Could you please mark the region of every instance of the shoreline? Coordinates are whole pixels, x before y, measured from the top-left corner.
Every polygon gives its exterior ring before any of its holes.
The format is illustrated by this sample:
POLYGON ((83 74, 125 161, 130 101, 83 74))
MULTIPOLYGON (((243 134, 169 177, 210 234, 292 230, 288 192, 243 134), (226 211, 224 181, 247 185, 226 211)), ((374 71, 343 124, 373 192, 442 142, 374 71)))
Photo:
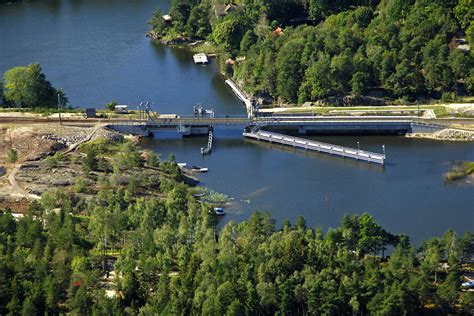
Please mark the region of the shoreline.
POLYGON ((437 132, 427 133, 415 133, 407 134, 404 136, 408 138, 421 139, 428 139, 440 141, 463 142, 474 142, 474 131, 461 130, 452 128, 447 128, 437 132))
MULTIPOLYGON (((354 97, 350 95, 340 96, 329 97, 325 99, 309 102, 302 104, 284 104, 280 103, 275 100, 267 104, 259 104, 260 111, 268 114, 285 113, 311 114, 312 110, 317 112, 337 109, 340 111, 356 110, 358 108, 366 108, 366 110, 389 109, 396 111, 417 111, 418 109, 425 112, 437 108, 439 113, 432 113, 436 116, 445 116, 443 112, 448 112, 461 114, 461 117, 472 117, 474 114, 474 105, 472 97, 450 103, 444 103, 439 100, 429 100, 423 104, 409 103, 400 104, 400 100, 388 100, 367 96, 354 97), (467 116, 463 116, 464 112, 469 113, 467 116), (341 100, 343 100, 343 104, 339 104, 341 100)), ((220 49, 205 40, 183 37, 168 39, 156 36, 151 30, 144 35, 162 45, 175 48, 186 49, 193 53, 200 53, 213 54, 218 58, 225 53, 220 49)), ((225 75, 221 68, 219 72, 223 75, 224 80, 231 80, 237 87, 241 91, 250 99, 263 100, 262 96, 250 94, 233 78, 225 75)))
POLYGON ((174 48, 186 49, 194 53, 198 53, 198 52, 202 53, 218 55, 223 53, 218 47, 212 45, 208 42, 204 40, 183 37, 172 39, 165 39, 161 37, 156 36, 150 31, 145 34, 145 36, 158 43, 162 45, 174 48))
MULTIPOLYGON (((43 192, 52 192, 61 188, 73 190, 76 184, 75 180, 83 172, 78 170, 77 163, 82 155, 78 147, 83 144, 90 144, 99 141, 105 140, 105 144, 121 144, 127 140, 131 141, 140 153, 142 157, 146 156, 147 150, 141 146, 137 137, 116 131, 105 126, 98 124, 93 127, 89 126, 62 126, 57 130, 53 127, 46 125, 40 125, 24 127, 20 126, 4 126, 0 124, 0 131, 4 132, 2 136, 9 135, 13 142, 13 147, 17 150, 19 158, 17 162, 13 163, 7 162, 5 157, 0 156, 0 207, 10 208, 17 213, 25 213, 32 201, 39 200, 43 192), (34 146, 23 148, 19 145, 28 140, 34 140, 34 146), (54 166, 48 164, 55 159, 54 166), (61 158, 55 158, 58 154, 61 158)), ((182 181, 191 188, 196 186, 202 181, 192 172, 182 171, 182 181)), ((162 169, 144 165, 136 169, 149 174, 162 173, 162 169)), ((107 174, 107 171, 93 171, 97 174, 107 174)), ((0 137, 0 144, 4 141, 0 137)))

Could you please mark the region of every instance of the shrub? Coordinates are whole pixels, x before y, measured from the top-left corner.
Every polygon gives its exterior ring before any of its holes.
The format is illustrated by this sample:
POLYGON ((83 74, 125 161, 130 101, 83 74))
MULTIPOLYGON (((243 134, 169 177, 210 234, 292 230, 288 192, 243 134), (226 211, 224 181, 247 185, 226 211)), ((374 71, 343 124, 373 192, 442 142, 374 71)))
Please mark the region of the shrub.
POLYGON ((59 160, 54 156, 50 156, 45 159, 45 161, 47 164, 49 168, 55 168, 59 166, 59 160))
POLYGON ((7 161, 10 163, 16 163, 18 159, 18 154, 16 150, 14 149, 9 149, 7 153, 7 161))
POLYGON ((441 101, 445 103, 451 102, 456 100, 456 94, 453 92, 445 92, 442 94, 441 101))
POLYGON ((74 188, 77 193, 86 193, 88 190, 88 184, 86 180, 82 177, 80 177, 76 179, 74 188))
POLYGON ((159 167, 159 159, 156 153, 151 151, 148 154, 147 158, 147 162, 148 166, 155 167, 159 167))
POLYGON ((110 111, 114 111, 115 110, 115 106, 118 104, 116 100, 112 100, 106 104, 105 108, 110 111))

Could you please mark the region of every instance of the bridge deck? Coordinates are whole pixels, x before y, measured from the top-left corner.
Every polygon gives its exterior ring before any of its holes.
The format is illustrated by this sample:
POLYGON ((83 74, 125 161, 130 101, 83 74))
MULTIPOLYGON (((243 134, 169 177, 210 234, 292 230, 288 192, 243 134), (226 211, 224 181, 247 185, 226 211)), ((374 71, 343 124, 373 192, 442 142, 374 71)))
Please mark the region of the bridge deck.
MULTIPOLYGON (((410 123, 417 123, 443 125, 463 124, 474 125, 474 119, 453 118, 441 119, 426 119, 408 116, 403 117, 397 116, 284 116, 254 117, 250 118, 243 116, 224 116, 211 118, 207 117, 194 117, 178 116, 174 118, 158 117, 152 121, 136 119, 105 119, 63 118, 63 123, 84 124, 98 124, 96 123, 123 125, 142 125, 150 128, 157 127, 176 127, 180 125, 197 126, 224 125, 255 125, 259 124, 263 126, 268 125, 295 125, 302 124, 306 125, 326 123, 370 123, 374 122, 381 123, 387 122, 410 123)), ((20 116, 14 117, 0 117, 0 124, 32 124, 55 123, 59 122, 58 118, 45 118, 20 116)))
POLYGON ((125 124, 142 124, 149 128, 171 127, 180 125, 191 126, 231 125, 240 125, 244 126, 249 125, 274 126, 310 125, 318 125, 328 123, 339 124, 344 123, 348 124, 393 123, 403 123, 410 124, 413 120, 409 117, 404 118, 396 117, 312 117, 258 117, 254 118, 240 117, 216 117, 212 118, 200 117, 180 117, 172 119, 166 118, 159 118, 152 121, 140 121, 138 120, 125 122, 125 124))
POLYGON ((326 153, 343 157, 347 157, 359 160, 370 162, 378 163, 383 165, 385 160, 385 156, 386 155, 372 152, 359 150, 347 147, 341 146, 315 141, 305 139, 266 131, 259 131, 255 132, 244 132, 242 136, 262 141, 267 141, 271 143, 276 143, 300 148, 304 149, 326 153))

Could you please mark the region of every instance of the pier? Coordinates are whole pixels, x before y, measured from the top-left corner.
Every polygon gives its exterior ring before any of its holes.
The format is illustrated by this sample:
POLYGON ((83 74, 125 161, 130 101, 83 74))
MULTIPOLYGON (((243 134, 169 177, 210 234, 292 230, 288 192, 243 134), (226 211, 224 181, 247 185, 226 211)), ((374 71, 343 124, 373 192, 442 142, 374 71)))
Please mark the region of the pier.
POLYGON ((208 154, 212 151, 213 139, 213 128, 212 125, 209 129, 208 137, 208 141, 207 148, 202 148, 201 146, 201 154, 203 155, 208 154))
POLYGON ((193 59, 196 65, 197 64, 204 64, 202 65, 208 64, 208 56, 204 53, 200 53, 193 55, 193 59))
POLYGON ((248 132, 244 132, 242 136, 249 138, 255 139, 259 141, 266 141, 270 143, 276 143, 303 149, 325 153, 338 156, 351 158, 359 160, 381 164, 383 165, 385 161, 385 150, 383 145, 384 154, 382 154, 336 145, 290 136, 266 131, 252 131, 248 132))
POLYGON ((232 90, 237 97, 245 104, 248 115, 248 117, 252 117, 253 115, 253 108, 252 103, 239 88, 232 80, 228 79, 225 82, 232 90))

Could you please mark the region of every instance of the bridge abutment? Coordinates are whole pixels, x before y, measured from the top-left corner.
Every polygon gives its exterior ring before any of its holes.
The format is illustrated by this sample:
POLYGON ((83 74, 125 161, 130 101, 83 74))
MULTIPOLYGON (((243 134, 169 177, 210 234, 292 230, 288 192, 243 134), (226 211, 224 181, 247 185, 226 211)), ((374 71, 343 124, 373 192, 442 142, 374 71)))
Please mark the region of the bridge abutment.
POLYGON ((148 137, 152 135, 151 131, 147 129, 144 125, 123 125, 109 124, 111 125, 107 125, 107 127, 120 133, 133 135, 138 136, 148 137))

